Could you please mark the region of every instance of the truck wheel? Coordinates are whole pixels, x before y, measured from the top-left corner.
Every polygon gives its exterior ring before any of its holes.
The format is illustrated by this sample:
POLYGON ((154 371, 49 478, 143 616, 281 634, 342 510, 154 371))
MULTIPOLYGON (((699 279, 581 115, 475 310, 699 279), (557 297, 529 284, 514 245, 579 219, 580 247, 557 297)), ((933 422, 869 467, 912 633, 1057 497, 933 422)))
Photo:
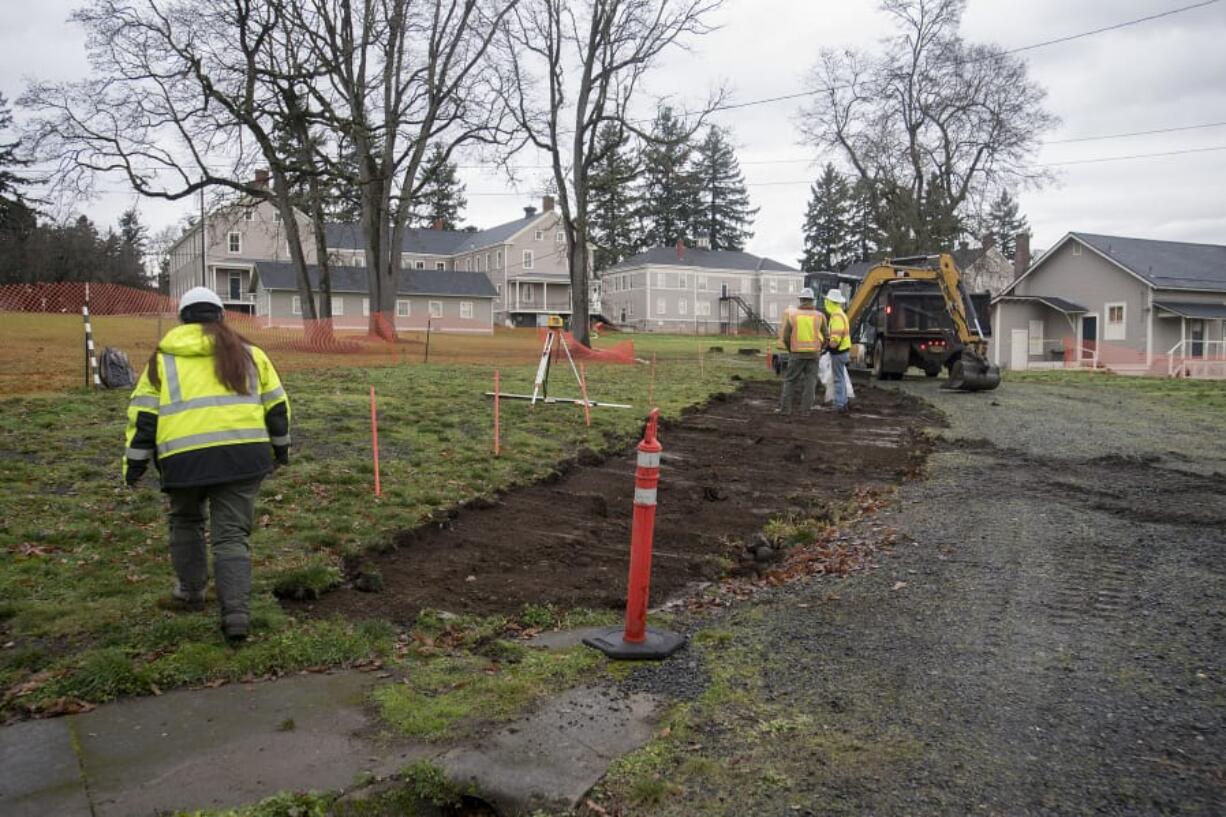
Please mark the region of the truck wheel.
POLYGON ((884 370, 884 346, 881 340, 877 340, 874 345, 873 354, 873 363, 872 370, 874 378, 881 381, 890 380, 890 374, 884 370))
POLYGON ((940 364, 924 368, 925 376, 929 378, 936 378, 940 373, 942 368, 940 364))

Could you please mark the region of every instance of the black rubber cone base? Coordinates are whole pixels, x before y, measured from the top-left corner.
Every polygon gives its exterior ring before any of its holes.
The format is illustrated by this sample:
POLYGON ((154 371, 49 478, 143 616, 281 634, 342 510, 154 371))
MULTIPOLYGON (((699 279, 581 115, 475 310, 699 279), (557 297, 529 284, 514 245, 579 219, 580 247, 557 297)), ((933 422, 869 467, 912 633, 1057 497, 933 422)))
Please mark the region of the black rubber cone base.
POLYGON ((599 650, 613 660, 662 660, 671 656, 686 644, 686 637, 679 634, 647 628, 643 642, 637 643, 626 642, 623 638, 624 628, 619 627, 583 639, 584 644, 599 650))

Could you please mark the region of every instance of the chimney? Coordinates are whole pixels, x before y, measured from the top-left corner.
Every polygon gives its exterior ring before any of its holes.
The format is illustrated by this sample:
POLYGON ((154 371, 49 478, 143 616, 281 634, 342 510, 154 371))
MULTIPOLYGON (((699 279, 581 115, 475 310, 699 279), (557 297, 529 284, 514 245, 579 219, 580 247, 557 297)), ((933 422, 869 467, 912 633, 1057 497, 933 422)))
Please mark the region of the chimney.
POLYGON ((435 231, 444 231, 444 219, 440 217, 434 220, 430 228, 435 231))
POLYGON ((553 211, 555 206, 555 198, 551 195, 544 195, 542 201, 542 207, 541 209, 543 213, 547 213, 553 211))
POLYGON ((701 249, 710 250, 711 246, 710 238, 709 234, 703 233, 698 235, 696 242, 696 246, 701 249))
POLYGON ((1015 245, 1014 268, 1015 279, 1024 274, 1030 265, 1030 237, 1028 233, 1018 233, 1015 237, 1015 245))
POLYGON ((267 187, 269 180, 269 171, 265 169, 257 169, 255 172, 255 176, 253 185, 257 187, 267 187))
POLYGON ((531 206, 527 206, 523 208, 524 210, 525 218, 531 218, 535 216, 537 211, 535 207, 531 206))
POLYGON ((679 261, 683 261, 685 257, 685 252, 686 246, 683 238, 678 238, 675 246, 677 258, 679 261))

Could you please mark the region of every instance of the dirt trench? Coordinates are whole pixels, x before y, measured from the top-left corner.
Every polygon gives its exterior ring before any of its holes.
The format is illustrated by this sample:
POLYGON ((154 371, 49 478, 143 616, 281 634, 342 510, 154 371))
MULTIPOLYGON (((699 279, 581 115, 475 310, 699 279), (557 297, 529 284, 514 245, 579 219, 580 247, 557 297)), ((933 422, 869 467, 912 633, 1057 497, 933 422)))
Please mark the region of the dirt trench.
MULTIPOLYGON (((662 454, 651 593, 656 604, 697 581, 722 576, 742 542, 776 516, 789 511, 811 511, 841 499, 862 483, 897 481, 920 468, 929 448, 918 429, 931 419, 917 400, 901 393, 861 387, 854 414, 842 418, 827 410, 784 417, 774 414, 779 389, 775 383, 749 383, 732 395, 722 395, 661 429, 662 454)), ((510 613, 527 604, 555 604, 565 607, 619 608, 624 604, 636 456, 632 445, 618 455, 576 463, 548 480, 511 490, 487 507, 467 507, 446 521, 398 534, 396 551, 373 558, 385 585, 381 593, 362 593, 347 586, 308 606, 312 614, 411 621, 423 607, 472 614, 510 613)))

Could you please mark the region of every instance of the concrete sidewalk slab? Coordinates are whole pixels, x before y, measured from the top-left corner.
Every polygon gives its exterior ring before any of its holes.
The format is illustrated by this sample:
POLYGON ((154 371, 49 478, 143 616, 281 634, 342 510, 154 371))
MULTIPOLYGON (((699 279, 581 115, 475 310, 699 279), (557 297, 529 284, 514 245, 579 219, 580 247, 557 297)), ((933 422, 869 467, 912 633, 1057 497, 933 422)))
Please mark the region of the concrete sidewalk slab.
POLYGON ((91 809, 73 742, 70 719, 62 718, 53 720, 27 721, 0 729, 0 813, 6 817, 90 817, 91 809))
POLYGON ((455 749, 437 760, 451 779, 460 784, 472 783, 483 798, 504 815, 526 814, 538 809, 572 809, 599 780, 614 759, 645 744, 652 736, 654 720, 662 702, 647 694, 624 695, 601 687, 571 690, 547 703, 533 715, 497 733, 474 747, 455 749))

